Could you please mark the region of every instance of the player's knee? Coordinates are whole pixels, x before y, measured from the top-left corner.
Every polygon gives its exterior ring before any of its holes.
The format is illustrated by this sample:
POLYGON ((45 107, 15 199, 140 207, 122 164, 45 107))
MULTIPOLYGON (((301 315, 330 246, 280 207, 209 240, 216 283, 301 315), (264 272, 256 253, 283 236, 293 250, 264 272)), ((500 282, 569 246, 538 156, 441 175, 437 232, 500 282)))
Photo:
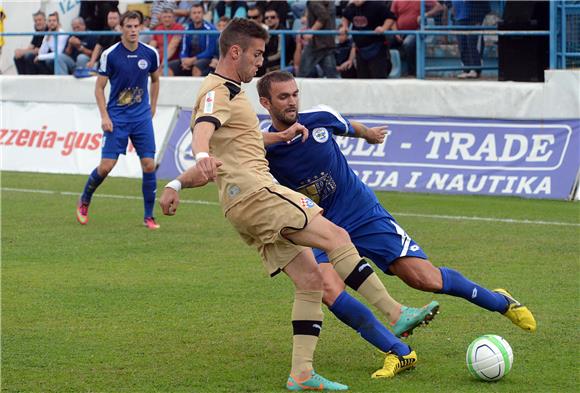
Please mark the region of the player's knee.
POLYGON ((143 160, 142 163, 142 169, 144 173, 150 173, 155 171, 155 164, 153 160, 151 159, 149 160, 143 160))
POLYGON ((341 227, 335 225, 333 236, 333 239, 337 246, 341 246, 347 244, 351 242, 350 237, 347 231, 341 227))
POLYGON ((323 278, 321 273, 318 268, 316 268, 303 272, 302 276, 299 281, 298 286, 303 290, 323 290, 323 278))
POLYGON ((99 176, 104 177, 102 178, 107 177, 114 167, 114 164, 108 163, 101 163, 98 168, 97 173, 98 171, 99 176))

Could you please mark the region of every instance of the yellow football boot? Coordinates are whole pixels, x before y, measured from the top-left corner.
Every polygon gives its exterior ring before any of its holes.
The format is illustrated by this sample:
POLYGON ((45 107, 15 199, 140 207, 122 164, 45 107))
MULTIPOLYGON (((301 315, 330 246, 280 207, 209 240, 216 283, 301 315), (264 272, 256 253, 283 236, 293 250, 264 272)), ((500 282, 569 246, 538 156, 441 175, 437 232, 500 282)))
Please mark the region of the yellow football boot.
POLYGON ((515 299, 512 296, 508 291, 504 289, 499 288, 492 291, 503 295, 507 299, 508 303, 508 310, 502 314, 509 319, 516 325, 522 329, 532 332, 536 331, 536 322, 534 317, 530 310, 525 306, 515 299))
POLYGON ((400 356, 391 352, 387 352, 383 367, 372 374, 372 378, 392 378, 397 374, 405 370, 415 368, 417 361, 417 356, 415 351, 411 351, 408 355, 400 356))

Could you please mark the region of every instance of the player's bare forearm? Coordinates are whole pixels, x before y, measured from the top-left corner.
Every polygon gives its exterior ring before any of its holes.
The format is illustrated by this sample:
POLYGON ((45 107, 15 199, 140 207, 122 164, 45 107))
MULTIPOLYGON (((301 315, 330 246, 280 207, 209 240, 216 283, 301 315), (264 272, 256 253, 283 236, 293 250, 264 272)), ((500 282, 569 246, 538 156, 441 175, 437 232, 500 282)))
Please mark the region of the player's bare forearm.
POLYGON ((99 75, 96 82, 95 87, 95 95, 97 106, 99 110, 101 118, 102 126, 103 131, 112 131, 112 123, 106 108, 106 101, 104 92, 108 79, 107 77, 99 75))
POLYGON ((159 75, 160 69, 158 69, 158 70, 151 74, 150 99, 151 110, 152 116, 154 116, 156 112, 158 98, 160 86, 160 82, 159 75))
MULTIPOLYGON (((184 188, 192 188, 201 187, 207 184, 210 181, 203 171, 196 165, 181 174, 174 180, 168 183, 165 187, 159 200, 160 207, 165 215, 175 215, 179 203, 179 191, 184 188)), ((214 160, 217 167, 221 166, 222 162, 210 156, 209 160, 214 160)))
POLYGON ((388 131, 388 127, 386 126, 370 127, 370 128, 359 122, 351 121, 351 125, 352 125, 355 132, 354 137, 361 138, 365 139, 368 143, 373 144, 379 144, 384 142, 386 136, 388 131))
POLYGON ((279 133, 264 131, 262 133, 263 137, 264 147, 266 147, 276 143, 284 141, 283 140, 283 139, 279 133))

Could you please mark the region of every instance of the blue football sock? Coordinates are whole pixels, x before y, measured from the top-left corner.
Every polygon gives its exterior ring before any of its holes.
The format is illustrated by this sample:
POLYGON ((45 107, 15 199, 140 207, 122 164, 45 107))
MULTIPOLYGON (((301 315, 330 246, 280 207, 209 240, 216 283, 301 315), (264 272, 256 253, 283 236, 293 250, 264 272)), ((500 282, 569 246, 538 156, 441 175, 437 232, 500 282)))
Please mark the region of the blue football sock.
POLYGON ((142 190, 144 201, 144 218, 153 217, 153 212, 155 200, 156 186, 156 172, 145 173, 144 171, 143 175, 142 186, 142 190))
POLYGON ((82 203, 90 204, 92 197, 98 186, 102 183, 106 176, 102 178, 98 173, 97 168, 95 168, 90 175, 85 185, 81 199, 82 203))
POLYGON ((344 290, 337 298, 334 303, 329 309, 338 319, 358 332, 364 339, 383 352, 387 352, 391 351, 399 355, 406 355, 411 352, 410 348, 390 332, 373 314, 366 306, 350 295, 344 290))
POLYGON ((443 287, 440 293, 464 298, 470 302, 488 310, 503 313, 507 310, 508 304, 507 299, 502 295, 480 286, 464 277, 460 272, 444 267, 438 268, 441 271, 443 287))

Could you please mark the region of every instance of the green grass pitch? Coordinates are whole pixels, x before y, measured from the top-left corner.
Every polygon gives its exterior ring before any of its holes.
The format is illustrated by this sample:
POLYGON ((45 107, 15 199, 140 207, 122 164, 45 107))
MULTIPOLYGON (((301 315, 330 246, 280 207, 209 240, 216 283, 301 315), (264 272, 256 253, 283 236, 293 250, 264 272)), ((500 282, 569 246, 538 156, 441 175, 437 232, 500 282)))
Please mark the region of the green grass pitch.
MULTIPOLYGON (((91 207, 89 224, 83 228, 75 221, 75 203, 87 177, 6 172, 1 176, 2 340, 2 392, 282 392, 290 365, 292 285, 283 275, 269 280, 255 251, 244 244, 221 214, 215 186, 181 192, 182 199, 212 203, 183 203, 175 217, 163 217, 156 206, 161 230, 148 232, 142 225, 141 181, 110 177, 98 190, 91 207), (49 190, 44 193, 21 192, 22 189, 49 190)), ((407 305, 420 306, 434 298, 441 303, 441 313, 431 325, 417 330, 407 341, 419 353, 418 367, 391 380, 371 380, 370 374, 382 364, 383 356, 325 310, 324 328, 315 358, 317 372, 350 385, 353 392, 568 392, 578 391, 580 340, 579 329, 580 203, 485 197, 390 193, 377 193, 381 201, 419 243, 436 265, 451 266, 488 288, 506 287, 535 313, 539 329, 534 335, 520 330, 499 314, 484 311, 461 299, 416 291, 403 285, 398 279, 380 275, 392 295, 407 305), (465 352, 472 339, 487 333, 502 335, 515 351, 512 373, 497 383, 478 382, 469 375, 465 365, 465 352), (449 217, 437 219, 431 215, 503 218, 517 222, 481 221, 449 217), (538 221, 556 221, 567 225, 542 224, 538 221)))

